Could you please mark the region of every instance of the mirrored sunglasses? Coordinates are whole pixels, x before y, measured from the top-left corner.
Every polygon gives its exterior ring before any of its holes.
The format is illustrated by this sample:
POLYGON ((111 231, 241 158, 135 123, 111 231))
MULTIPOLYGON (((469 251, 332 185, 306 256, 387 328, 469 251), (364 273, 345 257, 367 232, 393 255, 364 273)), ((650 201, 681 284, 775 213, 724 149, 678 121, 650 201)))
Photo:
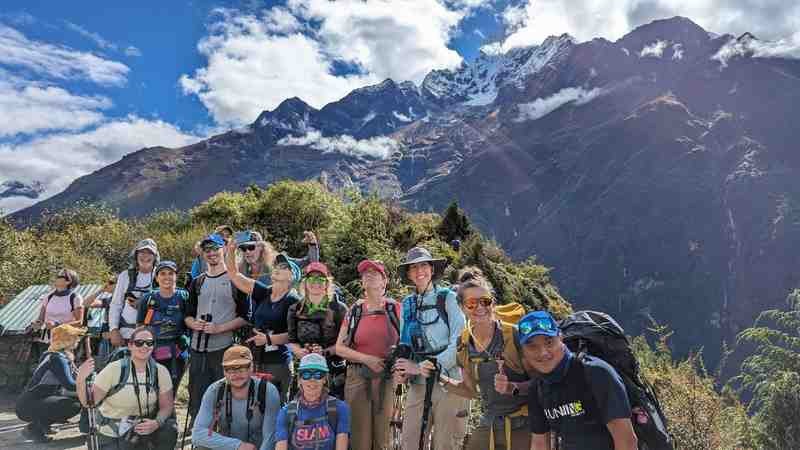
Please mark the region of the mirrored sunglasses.
POLYGON ((464 308, 471 311, 477 308, 479 304, 486 308, 490 308, 494 303, 494 299, 490 296, 484 296, 480 297, 466 298, 463 302, 464 308))
POLYGON ((326 373, 322 371, 316 370, 303 370, 305 371, 300 371, 300 375, 301 379, 307 381, 312 379, 317 380, 321 380, 325 377, 326 373))
POLYGON ((521 333, 526 335, 531 333, 538 329, 539 330, 550 332, 554 331, 557 328, 555 323, 551 319, 547 318, 539 318, 533 317, 519 323, 518 328, 521 333))

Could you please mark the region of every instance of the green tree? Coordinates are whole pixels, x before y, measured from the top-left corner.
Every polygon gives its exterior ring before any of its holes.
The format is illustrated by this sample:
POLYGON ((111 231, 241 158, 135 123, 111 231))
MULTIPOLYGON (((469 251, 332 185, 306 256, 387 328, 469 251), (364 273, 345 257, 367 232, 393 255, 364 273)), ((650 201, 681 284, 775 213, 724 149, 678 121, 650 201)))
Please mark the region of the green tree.
POLYGON ((762 312, 757 318, 753 326, 741 332, 738 337, 737 345, 756 350, 743 361, 741 374, 732 380, 733 384, 739 385, 742 391, 753 393, 749 407, 750 412, 754 414, 756 425, 756 439, 760 449, 791 449, 800 448, 800 392, 797 388, 800 384, 800 290, 795 289, 787 298, 789 306, 788 310, 771 310, 762 312))
POLYGON ((437 231, 447 244, 456 239, 463 240, 469 237, 472 232, 472 228, 469 219, 462 209, 459 208, 457 202, 453 201, 447 208, 437 231))

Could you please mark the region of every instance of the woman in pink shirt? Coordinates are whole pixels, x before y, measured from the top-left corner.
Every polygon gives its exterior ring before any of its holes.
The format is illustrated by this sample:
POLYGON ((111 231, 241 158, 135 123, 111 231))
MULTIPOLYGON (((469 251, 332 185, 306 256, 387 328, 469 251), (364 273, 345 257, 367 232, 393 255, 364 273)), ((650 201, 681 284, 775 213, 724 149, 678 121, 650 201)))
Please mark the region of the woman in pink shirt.
POLYGON ((62 324, 68 324, 80 326, 83 315, 83 298, 75 291, 79 284, 79 278, 76 272, 70 269, 63 269, 57 273, 53 283, 53 290, 42 296, 38 318, 30 325, 35 332, 34 345, 34 357, 38 358, 46 350, 50 343, 50 330, 62 324))
POLYGON ((386 291, 387 279, 385 267, 379 261, 364 260, 358 266, 364 297, 353 305, 342 323, 336 346, 336 353, 350 362, 345 385, 345 399, 351 410, 351 449, 356 450, 381 450, 387 448, 394 393, 394 383, 385 368, 389 364, 386 360, 399 339, 400 321, 402 317, 399 303, 384 296, 386 291))

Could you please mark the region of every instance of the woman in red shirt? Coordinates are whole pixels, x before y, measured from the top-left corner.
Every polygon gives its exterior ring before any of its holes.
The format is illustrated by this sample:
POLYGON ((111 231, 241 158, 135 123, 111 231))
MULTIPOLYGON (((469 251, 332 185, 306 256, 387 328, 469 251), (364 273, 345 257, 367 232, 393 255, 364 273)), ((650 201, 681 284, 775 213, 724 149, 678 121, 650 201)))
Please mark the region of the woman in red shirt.
POLYGON ((372 260, 364 260, 358 266, 364 297, 356 302, 350 309, 342 324, 336 346, 336 353, 350 362, 345 385, 345 399, 351 409, 351 449, 356 450, 382 450, 388 446, 389 425, 391 418, 394 390, 394 384, 384 369, 393 346, 398 343, 402 316, 399 303, 384 296, 387 283, 386 271, 382 263, 372 260))

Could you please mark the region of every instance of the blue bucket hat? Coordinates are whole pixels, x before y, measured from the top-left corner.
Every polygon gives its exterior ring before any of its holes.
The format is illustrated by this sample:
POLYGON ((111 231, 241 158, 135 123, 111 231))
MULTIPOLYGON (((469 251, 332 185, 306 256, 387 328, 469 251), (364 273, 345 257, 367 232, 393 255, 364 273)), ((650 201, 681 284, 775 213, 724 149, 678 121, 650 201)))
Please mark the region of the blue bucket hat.
POLYGON ((284 253, 279 253, 275 258, 275 264, 285 263, 289 266, 292 273, 292 283, 295 284, 299 283, 302 277, 302 273, 300 267, 294 262, 284 253))
POLYGON ((527 314, 520 319, 517 324, 519 332, 518 335, 519 343, 523 345, 527 343, 537 335, 542 335, 552 337, 559 336, 560 330, 558 324, 550 313, 541 309, 540 311, 533 311, 527 314))

